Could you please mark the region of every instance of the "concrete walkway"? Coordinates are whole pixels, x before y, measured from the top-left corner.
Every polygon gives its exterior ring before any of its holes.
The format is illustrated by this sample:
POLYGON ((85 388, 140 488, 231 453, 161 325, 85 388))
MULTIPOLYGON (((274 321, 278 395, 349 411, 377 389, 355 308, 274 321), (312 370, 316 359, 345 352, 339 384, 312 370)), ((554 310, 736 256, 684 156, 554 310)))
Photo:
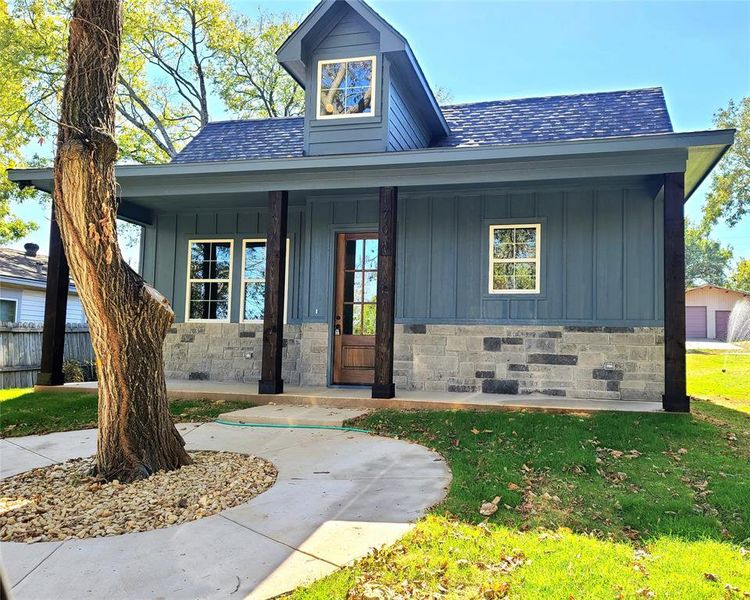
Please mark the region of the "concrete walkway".
POLYGON ((695 339, 686 341, 686 350, 709 350, 742 351, 742 347, 736 345, 728 342, 714 339, 695 339))
MULTIPOLYGON (((0 543, 0 556, 11 581, 13 598, 43 599, 250 598, 269 598, 321 577, 366 554, 370 549, 397 541, 426 510, 444 497, 451 475, 442 457, 419 445, 366 434, 334 430, 245 428, 211 423, 179 426, 189 449, 226 450, 258 455, 272 461, 280 473, 275 486, 247 503, 208 518, 159 530, 111 537, 31 544, 0 543)), ((92 455, 95 451, 95 430, 89 430, 0 440, 1 477, 72 458, 92 455)))

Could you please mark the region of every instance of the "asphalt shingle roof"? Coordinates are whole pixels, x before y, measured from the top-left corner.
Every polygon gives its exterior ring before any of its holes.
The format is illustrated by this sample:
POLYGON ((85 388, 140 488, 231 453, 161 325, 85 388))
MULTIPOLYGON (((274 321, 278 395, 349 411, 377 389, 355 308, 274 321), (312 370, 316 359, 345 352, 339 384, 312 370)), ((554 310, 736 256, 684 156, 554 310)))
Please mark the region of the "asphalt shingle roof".
MULTIPOLYGON (((454 148, 607 138, 673 132, 671 123, 661 87, 633 90, 493 101, 443 106, 442 110, 452 132, 445 138, 433 141, 432 147, 454 148)), ((289 117, 273 119, 228 121, 209 123, 171 162, 178 163, 251 159, 300 157, 303 151, 303 117, 289 117)))
POLYGON ((45 282, 47 275, 47 266, 48 258, 46 255, 38 254, 33 257, 27 255, 23 250, 19 250, 8 248, 0 248, 0 277, 4 277, 18 279, 23 279, 38 282, 45 282))

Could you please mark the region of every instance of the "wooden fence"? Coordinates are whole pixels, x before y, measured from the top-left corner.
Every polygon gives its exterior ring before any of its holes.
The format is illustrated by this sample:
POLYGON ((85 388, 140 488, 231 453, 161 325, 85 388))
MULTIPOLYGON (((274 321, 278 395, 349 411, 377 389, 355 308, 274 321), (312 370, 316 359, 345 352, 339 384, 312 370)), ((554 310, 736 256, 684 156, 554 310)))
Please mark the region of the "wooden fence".
MULTIPOLYGON (((32 387, 35 383, 40 369, 42 340, 42 325, 38 323, 0 323, 0 389, 32 387)), ((80 362, 89 362, 94 360, 94 356, 87 325, 68 324, 66 328, 64 352, 65 360, 74 360, 80 362)))

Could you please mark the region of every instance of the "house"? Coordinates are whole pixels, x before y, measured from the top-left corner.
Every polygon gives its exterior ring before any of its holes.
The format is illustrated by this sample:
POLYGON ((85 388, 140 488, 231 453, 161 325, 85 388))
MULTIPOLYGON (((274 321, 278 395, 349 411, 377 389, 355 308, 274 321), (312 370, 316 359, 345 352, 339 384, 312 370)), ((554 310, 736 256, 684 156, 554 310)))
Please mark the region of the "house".
POLYGON ((716 339, 726 341, 729 317, 736 303, 743 298, 750 298, 750 294, 717 286, 707 284, 687 289, 685 296, 686 312, 686 335, 688 339, 716 339))
MULTIPOLYGON (((8 248, 0 248, 0 322, 42 323, 44 320, 45 292, 47 276, 47 256, 38 254, 39 245, 27 242, 24 246, 24 251, 8 248)), ((66 322, 76 324, 85 322, 85 315, 74 286, 70 284, 68 292, 66 322)))
MULTIPOLYGON (((168 377, 246 382, 261 394, 279 394, 285 386, 371 386, 373 398, 389 398, 404 390, 513 394, 530 393, 578 398, 662 400, 667 410, 688 411, 685 380, 684 204, 733 142, 733 130, 674 133, 662 90, 655 88, 439 106, 408 41, 363 1, 322 0, 277 51, 278 61, 306 91, 305 113, 302 117, 210 122, 170 164, 118 166, 116 173, 121 197, 119 217, 144 225, 141 274, 170 299, 177 318, 164 347, 168 377)), ((50 169, 10 170, 12 181, 50 193, 53 179, 50 169)), ((56 225, 49 244, 65 263, 56 225)), ((51 318, 49 336, 60 330, 51 318)))

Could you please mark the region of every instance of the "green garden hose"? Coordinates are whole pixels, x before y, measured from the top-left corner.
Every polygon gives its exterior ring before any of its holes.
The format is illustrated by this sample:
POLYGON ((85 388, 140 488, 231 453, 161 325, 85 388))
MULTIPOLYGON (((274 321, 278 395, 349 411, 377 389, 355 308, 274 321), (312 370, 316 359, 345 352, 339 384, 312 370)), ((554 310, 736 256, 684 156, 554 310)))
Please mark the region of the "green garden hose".
POLYGON ((298 425, 276 424, 264 423, 239 423, 216 419, 214 422, 218 424, 241 427, 277 428, 292 429, 311 429, 334 430, 367 433, 371 433, 371 431, 364 429, 351 427, 318 425, 306 425, 302 424, 298 425))

